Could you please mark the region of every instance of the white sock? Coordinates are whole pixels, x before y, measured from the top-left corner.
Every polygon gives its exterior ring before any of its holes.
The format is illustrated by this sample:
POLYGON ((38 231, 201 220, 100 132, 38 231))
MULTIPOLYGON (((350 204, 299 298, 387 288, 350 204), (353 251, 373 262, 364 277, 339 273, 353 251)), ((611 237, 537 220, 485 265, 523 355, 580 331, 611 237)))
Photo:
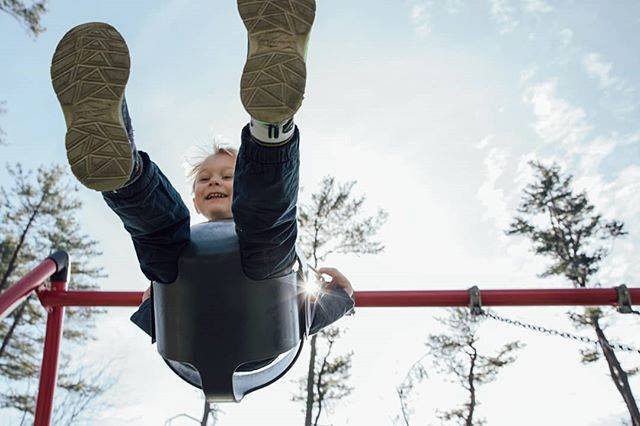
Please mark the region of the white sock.
POLYGON ((256 120, 251 117, 250 126, 250 131, 252 136, 260 142, 266 144, 281 144, 289 140, 293 135, 295 128, 293 117, 280 123, 269 123, 256 120))

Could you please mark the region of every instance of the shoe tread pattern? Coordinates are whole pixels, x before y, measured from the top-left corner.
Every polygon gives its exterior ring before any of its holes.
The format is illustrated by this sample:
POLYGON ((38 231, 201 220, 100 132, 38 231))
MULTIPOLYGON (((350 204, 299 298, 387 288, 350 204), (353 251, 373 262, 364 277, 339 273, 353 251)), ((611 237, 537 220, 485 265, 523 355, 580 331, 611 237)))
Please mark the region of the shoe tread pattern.
POLYGON ((110 25, 102 23, 90 23, 75 27, 66 34, 59 43, 53 56, 51 67, 51 76, 54 90, 62 107, 67 124, 67 132, 65 140, 67 155, 72 171, 82 184, 92 189, 100 191, 109 191, 119 188, 129 179, 133 163, 132 150, 121 115, 121 104, 130 69, 130 61, 128 48, 122 36, 110 25))
POLYGON ((241 101, 251 116, 261 121, 274 123, 283 121, 293 116, 302 104, 306 83, 306 69, 305 60, 298 50, 296 43, 308 36, 315 17, 315 0, 238 0, 238 9, 249 34, 250 40, 259 40, 260 49, 247 57, 241 80, 241 101))

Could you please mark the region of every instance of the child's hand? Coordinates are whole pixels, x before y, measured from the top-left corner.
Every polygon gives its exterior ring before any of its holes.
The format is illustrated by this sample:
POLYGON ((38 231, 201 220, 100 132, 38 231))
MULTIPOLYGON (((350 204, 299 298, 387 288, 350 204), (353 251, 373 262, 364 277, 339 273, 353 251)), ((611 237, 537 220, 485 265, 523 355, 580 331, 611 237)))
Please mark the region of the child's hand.
POLYGON ((336 285, 342 287, 350 297, 354 297, 353 296, 354 291, 348 279, 341 273, 335 268, 319 268, 318 271, 321 274, 327 274, 333 279, 324 285, 336 285))
POLYGON ((141 302, 142 303, 150 297, 151 290, 151 286, 144 291, 141 302))

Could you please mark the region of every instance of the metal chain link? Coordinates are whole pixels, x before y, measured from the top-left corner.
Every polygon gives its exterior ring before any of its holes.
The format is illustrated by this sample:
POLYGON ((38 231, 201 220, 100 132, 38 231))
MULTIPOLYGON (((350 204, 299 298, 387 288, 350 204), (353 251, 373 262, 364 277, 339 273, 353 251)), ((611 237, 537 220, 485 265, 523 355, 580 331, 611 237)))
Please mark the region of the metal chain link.
MULTIPOLYGON (((598 340, 583 336, 573 334, 566 332, 562 332, 544 327, 530 324, 500 316, 493 313, 482 310, 480 315, 512 325, 518 326, 523 328, 564 338, 577 341, 588 344, 601 344, 598 340)), ((612 350, 617 350, 631 352, 636 352, 640 355, 640 350, 624 344, 616 343, 606 343, 612 350)))

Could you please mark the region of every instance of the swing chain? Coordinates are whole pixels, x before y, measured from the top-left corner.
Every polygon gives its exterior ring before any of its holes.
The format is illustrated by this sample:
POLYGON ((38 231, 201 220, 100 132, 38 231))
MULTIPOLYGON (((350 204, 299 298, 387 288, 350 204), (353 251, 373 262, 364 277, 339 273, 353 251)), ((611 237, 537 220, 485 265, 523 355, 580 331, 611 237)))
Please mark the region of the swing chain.
MULTIPOLYGON (((492 312, 488 311, 483 311, 480 315, 505 323, 521 327, 530 330, 577 341, 587 344, 600 344, 600 341, 585 336, 581 336, 566 332, 563 332, 536 325, 525 323, 520 321, 499 316, 492 312)), ((616 343, 605 343, 610 349, 631 352, 636 352, 640 355, 640 350, 624 344, 616 343)))

